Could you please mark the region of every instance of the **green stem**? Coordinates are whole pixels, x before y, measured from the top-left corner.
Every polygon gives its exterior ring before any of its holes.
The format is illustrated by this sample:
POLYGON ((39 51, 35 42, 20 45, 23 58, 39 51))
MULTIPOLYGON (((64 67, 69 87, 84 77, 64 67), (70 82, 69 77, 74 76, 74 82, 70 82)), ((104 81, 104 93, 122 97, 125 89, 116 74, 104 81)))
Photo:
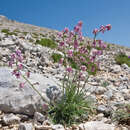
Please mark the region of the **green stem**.
POLYGON ((33 89, 42 99, 42 100, 47 102, 47 101, 41 94, 34 86, 24 75, 21 76, 28 82, 31 87, 32 89, 33 87, 33 89))

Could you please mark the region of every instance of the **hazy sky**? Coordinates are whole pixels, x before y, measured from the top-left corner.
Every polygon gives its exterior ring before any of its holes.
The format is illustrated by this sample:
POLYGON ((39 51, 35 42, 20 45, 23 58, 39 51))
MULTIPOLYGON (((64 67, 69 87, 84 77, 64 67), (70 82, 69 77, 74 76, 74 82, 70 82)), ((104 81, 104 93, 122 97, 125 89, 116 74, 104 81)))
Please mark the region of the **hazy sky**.
POLYGON ((105 32, 107 33, 98 36, 97 38, 102 39, 107 42, 114 43, 130 47, 130 0, 1 0, 0 3, 0 14, 7 16, 10 19, 16 20, 22 22, 36 25, 40 26, 54 29, 58 30, 62 30, 64 27, 68 27, 73 30, 73 26, 80 20, 83 21, 83 31, 84 35, 91 37, 93 36, 91 31, 95 28, 100 27, 100 25, 112 24, 112 30, 109 32, 105 32))

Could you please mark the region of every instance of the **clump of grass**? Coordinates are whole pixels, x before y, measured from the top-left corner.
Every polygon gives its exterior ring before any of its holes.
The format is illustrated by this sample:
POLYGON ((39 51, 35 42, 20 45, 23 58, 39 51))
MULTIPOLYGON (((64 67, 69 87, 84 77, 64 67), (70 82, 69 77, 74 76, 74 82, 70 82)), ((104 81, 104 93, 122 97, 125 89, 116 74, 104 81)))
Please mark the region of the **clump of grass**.
POLYGON ((130 126, 130 104, 125 104, 121 106, 119 106, 118 110, 115 111, 113 116, 113 120, 116 121, 118 121, 120 125, 121 124, 125 124, 129 126, 130 126))
POLYGON ((104 81, 101 85, 101 86, 106 87, 110 84, 106 81, 104 81))
POLYGON ((2 29, 1 33, 2 32, 7 34, 8 32, 9 34, 9 29, 2 29))
POLYGON ((127 57, 129 56, 125 56, 127 55, 120 53, 122 54, 119 54, 115 57, 116 63, 120 65, 125 64, 127 64, 130 68, 130 58, 127 57))
POLYGON ((44 38, 45 39, 38 40, 37 39, 36 44, 39 44, 43 46, 48 47, 52 49, 56 48, 57 46, 57 44, 52 40, 44 38))
POLYGON ((52 56, 51 56, 54 62, 55 63, 59 62, 62 57, 62 55, 58 53, 53 53, 52 56))
POLYGON ((73 83, 67 85, 72 85, 70 86, 65 87, 66 91, 65 95, 61 98, 61 100, 52 107, 50 113, 49 111, 51 118, 55 124, 59 123, 64 125, 65 124, 69 125, 68 126, 74 123, 79 123, 85 120, 88 120, 89 116, 90 115, 94 113, 94 106, 92 101, 88 100, 85 99, 85 96, 83 92, 78 94, 77 93, 77 86, 73 83))
POLYGON ((33 39, 29 39, 29 42, 34 42, 34 40, 33 39))
POLYGON ((25 35, 27 35, 28 32, 21 32, 25 35))
POLYGON ((15 32, 10 32, 10 30, 8 29, 3 29, 1 32, 5 33, 7 35, 13 35, 17 36, 17 33, 15 32))

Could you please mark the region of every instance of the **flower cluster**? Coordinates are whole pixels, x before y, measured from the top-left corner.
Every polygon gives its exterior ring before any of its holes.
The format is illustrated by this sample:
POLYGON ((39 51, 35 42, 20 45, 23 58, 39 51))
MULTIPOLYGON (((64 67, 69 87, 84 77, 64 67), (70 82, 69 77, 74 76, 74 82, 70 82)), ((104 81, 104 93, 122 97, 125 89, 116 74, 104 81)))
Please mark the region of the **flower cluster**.
POLYGON ((102 26, 98 29, 96 28, 93 30, 93 34, 96 35, 100 32, 105 33, 103 32, 111 30, 112 26, 109 24, 105 26, 104 25, 100 25, 102 26))
POLYGON ((59 63, 64 65, 65 67, 66 65, 66 71, 70 73, 70 72, 74 72, 73 69, 77 69, 80 70, 80 76, 83 70, 83 72, 86 71, 90 73, 88 74, 95 74, 97 69, 100 63, 96 62, 96 57, 103 54, 103 50, 108 46, 101 40, 95 40, 97 34, 100 32, 104 33, 104 32, 109 30, 111 29, 111 25, 109 24, 105 26, 102 25, 100 28, 101 29, 94 29, 93 32, 94 36, 94 40, 92 44, 91 44, 88 42, 86 42, 82 34, 82 21, 79 21, 77 25, 76 25, 72 31, 71 31, 67 28, 66 28, 61 32, 58 33, 58 36, 62 39, 60 43, 59 44, 59 49, 62 53, 63 52, 64 55, 65 56, 60 59, 59 63), (93 49, 94 47, 95 49, 95 50, 93 49), (96 49, 99 48, 98 50, 96 49))
MULTIPOLYGON (((9 66, 12 67, 13 67, 14 64, 15 66, 15 67, 12 73, 14 76, 15 74, 15 77, 19 79, 20 78, 22 74, 21 71, 23 68, 23 57, 20 50, 19 49, 14 52, 16 53, 13 53, 10 57, 9 66)), ((26 75, 29 79, 30 75, 30 73, 31 72, 27 71, 26 75)), ((18 85, 22 88, 23 88, 25 83, 21 83, 18 85)))

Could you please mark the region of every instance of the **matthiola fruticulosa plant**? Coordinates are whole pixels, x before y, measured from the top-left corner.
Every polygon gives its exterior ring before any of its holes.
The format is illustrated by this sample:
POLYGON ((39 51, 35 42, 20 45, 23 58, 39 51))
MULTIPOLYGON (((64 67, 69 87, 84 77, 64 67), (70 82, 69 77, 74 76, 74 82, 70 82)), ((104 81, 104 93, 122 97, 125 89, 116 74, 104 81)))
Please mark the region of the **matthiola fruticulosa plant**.
POLYGON ((86 96, 84 90, 86 84, 90 75, 94 75, 98 69, 99 65, 98 61, 96 61, 96 57, 103 54, 103 50, 107 47, 105 43, 101 40, 96 40, 96 37, 100 32, 105 33, 103 32, 108 31, 111 29, 111 25, 109 24, 105 26, 102 25, 99 29, 95 29, 93 30, 94 38, 92 43, 91 44, 87 41, 85 39, 82 34, 82 21, 79 21, 72 31, 71 31, 67 28, 66 28, 61 32, 58 33, 58 35, 61 40, 59 43, 58 50, 62 52, 63 54, 62 58, 59 60, 59 64, 64 66, 65 67, 65 71, 63 81, 62 87, 63 89, 63 96, 60 103, 56 104, 55 104, 53 109, 54 113, 52 114, 54 123, 60 123, 64 124, 65 123, 70 124, 76 121, 75 115, 76 116, 80 119, 82 118, 81 114, 88 113, 88 115, 92 111, 90 104, 85 100, 86 96))

